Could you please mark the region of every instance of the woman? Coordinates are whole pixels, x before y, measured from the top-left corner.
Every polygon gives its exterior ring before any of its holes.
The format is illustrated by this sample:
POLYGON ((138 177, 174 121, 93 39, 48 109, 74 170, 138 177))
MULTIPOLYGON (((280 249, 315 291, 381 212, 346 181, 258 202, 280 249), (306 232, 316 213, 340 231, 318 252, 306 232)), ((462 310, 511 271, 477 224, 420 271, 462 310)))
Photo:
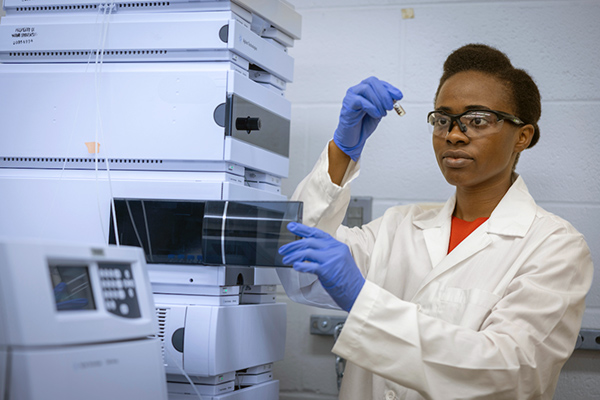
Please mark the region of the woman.
POLYGON ((426 209, 417 205, 392 207, 382 217, 358 229, 340 226, 350 197, 349 184, 358 174, 357 162, 365 142, 381 118, 403 94, 389 84, 372 77, 347 91, 337 130, 310 175, 299 186, 292 198, 305 202, 305 225, 290 223, 289 230, 305 239, 281 247, 285 262, 297 269, 279 272, 287 294, 295 301, 325 307, 337 305, 350 313, 332 352, 348 359, 340 399, 551 399, 562 367, 574 348, 584 309, 584 298, 591 284, 593 270, 590 253, 583 237, 567 222, 537 206, 514 169, 521 152, 536 143, 539 137, 540 97, 536 85, 526 72, 514 68, 506 55, 486 45, 466 45, 448 56, 435 98, 435 110, 428 114, 437 162, 447 182, 456 187, 455 195, 440 207, 426 209))

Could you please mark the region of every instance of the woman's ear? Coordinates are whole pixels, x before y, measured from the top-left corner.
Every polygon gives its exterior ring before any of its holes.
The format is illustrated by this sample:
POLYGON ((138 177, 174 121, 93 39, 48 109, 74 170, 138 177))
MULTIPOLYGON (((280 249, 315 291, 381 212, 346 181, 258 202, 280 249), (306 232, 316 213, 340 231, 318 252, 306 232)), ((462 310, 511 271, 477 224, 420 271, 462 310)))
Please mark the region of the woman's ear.
POLYGON ((514 147, 515 152, 519 153, 527 148, 531 142, 533 138, 535 130, 534 125, 528 124, 519 128, 517 140, 515 144, 515 149, 514 147))

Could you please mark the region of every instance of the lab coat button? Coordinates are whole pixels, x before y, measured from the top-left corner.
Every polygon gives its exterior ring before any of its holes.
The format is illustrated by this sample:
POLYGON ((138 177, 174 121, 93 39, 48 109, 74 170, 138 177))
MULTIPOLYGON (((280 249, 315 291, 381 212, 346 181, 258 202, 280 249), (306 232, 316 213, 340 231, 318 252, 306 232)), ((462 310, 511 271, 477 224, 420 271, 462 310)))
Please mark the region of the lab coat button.
POLYGON ((397 398, 395 392, 392 390, 387 390, 385 393, 385 399, 388 400, 397 400, 397 398))

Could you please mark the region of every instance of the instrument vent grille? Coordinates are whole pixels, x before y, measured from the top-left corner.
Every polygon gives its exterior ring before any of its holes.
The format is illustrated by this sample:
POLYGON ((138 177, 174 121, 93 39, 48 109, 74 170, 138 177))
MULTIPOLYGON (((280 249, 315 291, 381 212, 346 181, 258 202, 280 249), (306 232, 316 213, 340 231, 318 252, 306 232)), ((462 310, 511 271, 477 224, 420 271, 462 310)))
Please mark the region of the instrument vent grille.
POLYGON ((166 367, 167 364, 165 360, 165 348, 164 344, 166 328, 166 322, 168 314, 169 308, 156 308, 156 312, 158 320, 158 332, 156 336, 161 342, 161 349, 163 361, 166 367))
MULTIPOLYGON (((14 10, 18 12, 45 12, 78 11, 96 10, 97 9, 112 5, 109 3, 105 4, 95 4, 91 5, 87 4, 71 5, 41 6, 34 6, 18 7, 14 10)), ((170 7, 171 3, 162 1, 164 2, 135 2, 117 3, 116 6, 122 9, 129 9, 170 7)))
MULTIPOLYGON (((1 161, 8 163, 13 162, 23 163, 25 162, 29 163, 33 162, 38 163, 71 163, 92 164, 96 162, 96 158, 57 158, 23 157, 2 157, 1 161)), ((108 159, 109 163, 114 164, 162 164, 164 160, 156 159, 108 159)), ((106 159, 102 158, 98 158, 98 163, 105 163, 106 159)))
POLYGON ((168 50, 106 50, 102 51, 94 50, 88 51, 44 51, 22 52, 9 52, 8 57, 70 57, 93 56, 101 55, 102 56, 113 56, 117 57, 126 56, 160 56, 168 54, 168 50))

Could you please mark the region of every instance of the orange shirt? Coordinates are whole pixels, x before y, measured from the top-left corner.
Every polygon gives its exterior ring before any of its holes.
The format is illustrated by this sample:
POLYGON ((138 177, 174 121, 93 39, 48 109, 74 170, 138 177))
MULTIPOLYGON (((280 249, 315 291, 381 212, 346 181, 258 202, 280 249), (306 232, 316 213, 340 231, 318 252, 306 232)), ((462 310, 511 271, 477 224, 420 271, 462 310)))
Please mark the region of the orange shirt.
POLYGON ((448 252, 449 253, 461 242, 471 233, 478 227, 488 219, 488 217, 477 218, 476 220, 472 221, 466 221, 453 216, 452 218, 451 225, 450 241, 449 245, 448 252))

